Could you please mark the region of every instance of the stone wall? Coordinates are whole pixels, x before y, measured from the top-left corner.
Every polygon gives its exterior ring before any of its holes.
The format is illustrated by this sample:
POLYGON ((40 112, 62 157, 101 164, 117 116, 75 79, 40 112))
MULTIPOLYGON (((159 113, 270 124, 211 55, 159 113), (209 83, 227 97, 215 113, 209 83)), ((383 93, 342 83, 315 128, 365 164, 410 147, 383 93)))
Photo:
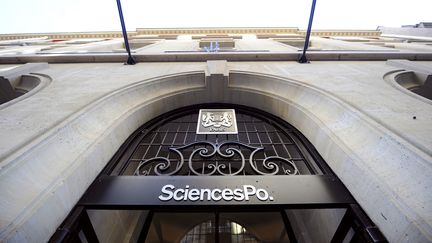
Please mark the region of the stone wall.
POLYGON ((125 66, 119 63, 103 64, 55 64, 40 73, 51 78, 51 84, 33 96, 0 110, 0 157, 1 161, 0 180, 0 240, 14 242, 46 242, 97 175, 128 136, 140 126, 151 119, 173 109, 189 105, 214 102, 246 105, 267 111, 287 121, 303 133, 316 148, 371 218, 391 242, 426 242, 432 240, 431 219, 432 183, 430 179, 432 146, 431 134, 432 106, 415 97, 406 95, 383 80, 383 75, 398 69, 381 62, 318 62, 302 65, 295 62, 241 62, 210 61, 206 63, 143 63, 133 66, 125 66))

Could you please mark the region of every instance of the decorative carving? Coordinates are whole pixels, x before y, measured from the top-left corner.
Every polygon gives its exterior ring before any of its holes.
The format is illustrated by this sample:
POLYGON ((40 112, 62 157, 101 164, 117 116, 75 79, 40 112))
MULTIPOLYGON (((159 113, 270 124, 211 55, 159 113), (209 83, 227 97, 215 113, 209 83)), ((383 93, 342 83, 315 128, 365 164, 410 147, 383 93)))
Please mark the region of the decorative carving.
POLYGON ((213 175, 234 176, 234 175, 254 173, 254 175, 275 175, 281 172, 286 175, 295 175, 300 174, 292 159, 288 158, 284 158, 277 156, 270 156, 258 161, 255 157, 257 153, 264 150, 264 148, 252 146, 238 142, 228 141, 220 143, 213 143, 205 141, 201 141, 175 148, 169 148, 169 150, 175 153, 178 158, 175 163, 165 157, 156 157, 141 161, 136 169, 134 174, 138 176, 144 176, 152 174, 152 170, 155 175, 177 175, 181 171, 185 171, 192 175, 208 176, 213 175), (187 159, 187 165, 185 165, 185 158, 182 151, 192 147, 196 148, 190 154, 187 159), (251 151, 247 163, 243 152, 245 148, 251 151), (246 167, 250 167, 247 173, 246 172, 246 167))
POLYGON ((200 109, 197 127, 197 134, 237 134, 237 127, 235 115, 235 111, 232 109, 200 109))
POLYGON ((231 127, 233 124, 233 119, 232 115, 227 112, 223 112, 223 115, 216 115, 216 116, 220 117, 217 120, 215 117, 215 114, 211 112, 204 112, 206 113, 202 115, 202 121, 201 123, 203 127, 206 127, 213 126, 217 128, 222 127, 220 126, 231 127))

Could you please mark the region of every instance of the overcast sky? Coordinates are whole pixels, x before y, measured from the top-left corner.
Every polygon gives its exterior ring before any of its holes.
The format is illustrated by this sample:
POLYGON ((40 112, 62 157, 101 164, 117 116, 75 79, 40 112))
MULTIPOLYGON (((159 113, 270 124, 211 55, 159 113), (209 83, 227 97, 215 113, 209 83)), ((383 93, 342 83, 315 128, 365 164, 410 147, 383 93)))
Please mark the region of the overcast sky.
MULTIPOLYGON (((184 27, 298 27, 306 30, 312 0, 266 0, 262 1, 252 0, 154 0, 150 1, 136 0, 122 0, 123 8, 127 29, 132 30, 139 28, 184 27)), ((104 31, 121 30, 117 9, 116 0, 0 0, 0 33, 70 32, 75 31, 104 31)), ((317 0, 313 29, 374 29, 378 26, 393 26, 398 27, 404 24, 415 24, 419 22, 432 22, 432 0, 317 0)))

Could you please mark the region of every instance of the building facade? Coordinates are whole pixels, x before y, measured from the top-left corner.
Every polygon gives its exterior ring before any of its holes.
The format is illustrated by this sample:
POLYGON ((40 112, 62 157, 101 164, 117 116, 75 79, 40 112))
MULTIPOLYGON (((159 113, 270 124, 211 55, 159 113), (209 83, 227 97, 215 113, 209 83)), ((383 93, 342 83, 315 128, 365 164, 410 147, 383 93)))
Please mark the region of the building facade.
POLYGON ((305 31, 294 28, 198 28, 194 29, 139 29, 129 33, 130 45, 137 65, 123 65, 127 58, 120 32, 29 34, 0 35, 0 193, 0 240, 7 242, 37 242, 71 240, 110 242, 331 242, 353 241, 432 242, 432 148, 432 36, 386 33, 386 29, 366 31, 313 31, 308 54, 309 63, 301 64, 297 62, 303 48, 305 31), (199 124, 209 125, 214 134, 199 134, 196 129, 199 124), (233 134, 225 134, 223 128, 238 125, 233 134))

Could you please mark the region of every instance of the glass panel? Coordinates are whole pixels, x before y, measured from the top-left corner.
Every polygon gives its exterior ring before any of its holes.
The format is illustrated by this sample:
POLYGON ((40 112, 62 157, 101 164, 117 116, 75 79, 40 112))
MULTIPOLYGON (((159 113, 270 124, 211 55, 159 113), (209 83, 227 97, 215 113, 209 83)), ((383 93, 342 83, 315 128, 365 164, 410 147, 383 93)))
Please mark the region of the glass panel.
POLYGON ((180 132, 176 134, 178 135, 175 137, 174 144, 179 145, 183 145, 184 143, 185 138, 186 134, 187 133, 180 132))
MULTIPOLYGON (((312 243, 319 242, 330 242, 340 224, 347 209, 338 208, 334 209, 295 209, 285 210, 290 226, 286 226, 283 221, 280 212, 219 212, 218 241, 225 243, 256 242, 273 242, 286 243, 290 242, 286 228, 290 227, 298 242, 312 243)), ((216 214, 212 212, 185 212, 179 213, 169 212, 154 213, 145 242, 160 243, 164 242, 187 243, 215 243, 215 230, 216 214)), ((92 225, 100 242, 136 242, 142 232, 144 223, 149 211, 139 210, 87 210, 92 225)), ((345 237, 344 242, 348 242, 355 237, 352 228, 345 237)), ((78 236, 84 242, 86 237, 80 232, 78 236)))
MULTIPOLYGON (((266 242, 271 242, 286 243, 290 242, 283 221, 279 212, 246 212, 242 213, 220 213, 219 216, 218 238, 220 243, 240 243, 247 242, 251 243, 266 242)), ((211 243, 215 242, 215 230, 216 214, 212 213, 155 213, 145 242, 160 243, 164 242, 183 243, 211 243)))
POLYGON ((271 143, 271 141, 267 133, 259 132, 261 133, 258 133, 260 141, 262 142, 260 143, 271 143))
POLYGON ((215 243, 215 214, 211 213, 155 213, 146 238, 146 243, 180 242, 185 243, 215 243))
POLYGON ((346 209, 310 209, 286 210, 286 213, 289 219, 290 223, 298 242, 302 242, 311 243, 320 242, 325 243, 330 242, 346 211, 346 209))
POLYGON ((274 242, 285 243, 290 242, 283 221, 279 212, 249 212, 245 213, 220 213, 220 230, 219 228, 220 235, 220 242, 234 243, 247 242, 274 242))
POLYGON ((87 210, 90 220, 98 238, 99 242, 109 243, 126 242, 137 242, 140 233, 142 229, 143 225, 149 211, 135 210, 87 210))

